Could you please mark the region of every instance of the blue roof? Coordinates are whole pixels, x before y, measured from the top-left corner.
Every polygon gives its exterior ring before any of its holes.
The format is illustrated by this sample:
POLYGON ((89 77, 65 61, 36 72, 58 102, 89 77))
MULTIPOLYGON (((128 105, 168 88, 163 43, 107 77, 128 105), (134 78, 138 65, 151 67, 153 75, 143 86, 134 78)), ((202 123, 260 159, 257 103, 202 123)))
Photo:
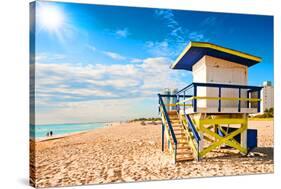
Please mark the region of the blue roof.
POLYGON ((182 69, 192 71, 192 66, 199 61, 202 57, 206 55, 222 59, 240 64, 250 67, 260 62, 261 58, 246 53, 216 45, 214 44, 202 42, 190 42, 174 63, 171 66, 172 69, 182 69))

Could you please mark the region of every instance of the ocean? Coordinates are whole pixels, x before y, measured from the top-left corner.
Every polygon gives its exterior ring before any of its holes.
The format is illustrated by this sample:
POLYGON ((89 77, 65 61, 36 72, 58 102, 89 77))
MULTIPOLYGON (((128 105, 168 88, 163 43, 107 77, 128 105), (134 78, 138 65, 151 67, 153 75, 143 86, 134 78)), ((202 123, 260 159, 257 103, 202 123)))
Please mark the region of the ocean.
POLYGON ((48 132, 52 131, 53 132, 53 136, 58 135, 73 133, 77 132, 86 131, 94 129, 99 128, 106 126, 106 123, 75 123, 72 124, 54 124, 36 125, 31 125, 30 128, 30 136, 33 138, 39 138, 46 137, 48 132))

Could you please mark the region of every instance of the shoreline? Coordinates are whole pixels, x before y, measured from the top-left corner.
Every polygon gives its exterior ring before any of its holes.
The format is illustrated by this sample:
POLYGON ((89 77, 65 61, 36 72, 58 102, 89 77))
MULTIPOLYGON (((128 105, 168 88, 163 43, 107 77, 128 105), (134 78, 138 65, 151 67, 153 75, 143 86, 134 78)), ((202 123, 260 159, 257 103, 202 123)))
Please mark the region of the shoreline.
MULTIPOLYGON (((90 129, 92 130, 81 131, 69 133, 64 134, 60 134, 51 136, 41 137, 37 138, 31 137, 30 140, 37 142, 47 141, 52 140, 60 139, 73 136, 89 132, 89 131, 96 130, 94 129, 90 129)), ((98 129, 97 127, 96 129, 98 129)))
MULTIPOLYGON (((31 137, 30 135, 30 140, 37 142, 41 142, 44 141, 60 139, 62 138, 69 137, 85 133, 93 131, 98 129, 110 127, 121 123, 119 122, 106 122, 103 127, 100 127, 87 130, 81 131, 71 132, 63 134, 59 134, 51 136, 37 137, 39 138, 31 137)), ((88 124, 86 123, 85 123, 83 124, 88 124)))

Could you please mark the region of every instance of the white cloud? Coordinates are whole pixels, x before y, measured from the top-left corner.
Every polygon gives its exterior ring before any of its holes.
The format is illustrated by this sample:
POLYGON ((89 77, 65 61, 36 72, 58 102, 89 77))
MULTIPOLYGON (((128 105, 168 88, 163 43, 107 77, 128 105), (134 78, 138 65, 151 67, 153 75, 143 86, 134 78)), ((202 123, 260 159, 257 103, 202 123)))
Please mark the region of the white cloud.
POLYGON ((154 115, 158 108, 147 106, 141 111, 142 102, 136 99, 152 99, 157 105, 157 94, 167 87, 174 88, 181 88, 186 85, 178 71, 171 70, 169 67, 171 60, 164 57, 157 57, 155 58, 138 59, 138 64, 131 64, 133 63, 108 65, 102 64, 83 65, 73 64, 49 64, 37 63, 36 66, 35 94, 37 111, 39 117, 38 120, 51 123, 60 121, 63 122, 69 122, 78 121, 83 122, 99 120, 104 120, 106 117, 113 120, 115 115, 107 115, 102 118, 103 112, 109 111, 110 107, 108 105, 106 110, 101 108, 97 105, 100 101, 106 103, 111 102, 115 104, 120 101, 128 103, 134 101, 139 104, 132 103, 125 106, 118 106, 118 113, 120 120, 129 116, 138 117, 144 116, 144 112, 147 111, 145 115, 154 115), (124 117, 120 116, 123 112, 124 117))
POLYGON ((153 98, 143 98, 139 98, 129 99, 106 99, 95 101, 70 102, 53 104, 54 108, 50 111, 46 112, 36 112, 35 116, 36 124, 64 123, 73 123, 90 122, 113 121, 128 120, 141 117, 157 117, 157 101, 153 98), (147 103, 147 102, 151 103, 151 106, 147 107, 142 105, 147 103))
POLYGON ((144 60, 137 58, 133 58, 129 61, 132 63, 140 63, 144 60))
POLYGON ((35 62, 39 62, 52 61, 61 60, 65 58, 65 55, 56 53, 37 53, 35 57, 35 62))
POLYGON ((115 60, 124 60, 127 59, 123 56, 117 53, 109 51, 103 51, 104 54, 109 57, 115 60))
POLYGON ((115 33, 117 36, 118 37, 125 38, 130 34, 128 30, 128 28, 123 28, 125 29, 120 29, 115 32, 115 33))

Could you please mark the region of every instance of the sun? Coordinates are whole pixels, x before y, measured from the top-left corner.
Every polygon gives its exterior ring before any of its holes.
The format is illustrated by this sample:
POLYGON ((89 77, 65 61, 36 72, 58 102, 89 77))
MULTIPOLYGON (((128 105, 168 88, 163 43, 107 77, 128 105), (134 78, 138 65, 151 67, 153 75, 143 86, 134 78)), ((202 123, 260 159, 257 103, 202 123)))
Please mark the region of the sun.
POLYGON ((49 5, 43 5, 45 6, 40 6, 40 8, 38 10, 38 17, 37 17, 39 24, 42 28, 51 32, 57 32, 62 26, 64 22, 64 15, 62 11, 58 7, 49 5))

